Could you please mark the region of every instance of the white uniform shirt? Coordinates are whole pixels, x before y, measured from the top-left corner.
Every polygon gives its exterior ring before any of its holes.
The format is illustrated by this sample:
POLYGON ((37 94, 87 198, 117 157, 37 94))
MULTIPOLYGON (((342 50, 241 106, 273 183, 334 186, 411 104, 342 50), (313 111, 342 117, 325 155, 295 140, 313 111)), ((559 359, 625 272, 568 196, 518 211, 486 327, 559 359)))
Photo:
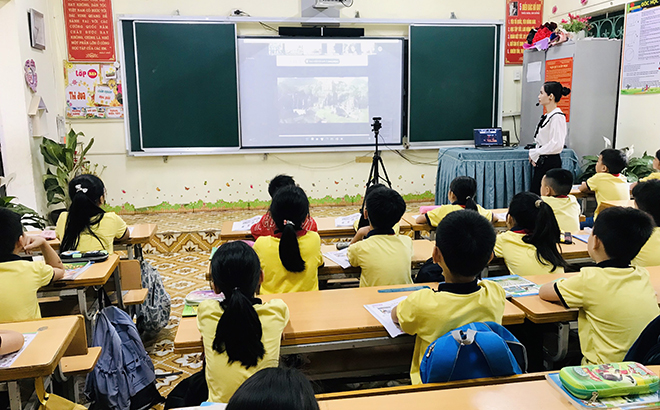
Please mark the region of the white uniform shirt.
POLYGON ((560 154, 563 149, 567 132, 566 119, 564 115, 559 114, 553 115, 555 113, 562 113, 561 109, 558 107, 547 114, 547 118, 542 124, 535 139, 538 148, 529 150, 529 158, 536 163, 541 155, 549 155, 560 154))

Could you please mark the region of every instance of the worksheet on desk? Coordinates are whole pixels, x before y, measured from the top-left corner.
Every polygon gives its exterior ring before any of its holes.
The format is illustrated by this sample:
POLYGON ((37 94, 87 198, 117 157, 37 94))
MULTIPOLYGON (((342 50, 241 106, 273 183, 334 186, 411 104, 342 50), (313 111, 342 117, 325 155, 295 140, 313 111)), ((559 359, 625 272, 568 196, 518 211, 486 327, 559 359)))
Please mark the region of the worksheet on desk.
POLYGON ((252 226, 260 221, 261 217, 262 216, 256 216, 254 217, 249 219, 236 222, 233 223, 232 227, 232 231, 245 231, 250 230, 252 226))
POLYGON ((323 253, 323 257, 324 256, 341 266, 344 270, 351 266, 347 256, 348 248, 339 251, 323 253))
POLYGON ((335 220, 335 226, 338 227, 351 227, 354 225, 355 221, 359 220, 361 215, 360 213, 355 213, 347 216, 337 217, 335 220))
POLYGON ((16 352, 0 356, 0 368, 7 368, 11 366, 20 355, 27 347, 32 341, 36 337, 37 333, 27 333, 23 335, 24 339, 24 343, 20 350, 16 352))
POLYGON ((367 305, 363 305, 385 328, 390 336, 393 338, 403 334, 405 334, 397 324, 395 324, 391 317, 391 310, 403 300, 407 298, 407 296, 403 296, 390 301, 367 305))

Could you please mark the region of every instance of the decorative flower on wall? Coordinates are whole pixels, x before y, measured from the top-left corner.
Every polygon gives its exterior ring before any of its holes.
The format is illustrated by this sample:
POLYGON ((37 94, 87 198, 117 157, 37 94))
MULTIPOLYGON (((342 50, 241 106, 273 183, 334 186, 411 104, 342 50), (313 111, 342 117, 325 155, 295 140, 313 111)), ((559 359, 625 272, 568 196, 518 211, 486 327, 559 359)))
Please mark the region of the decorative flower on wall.
POLYGON ((553 6, 552 11, 553 14, 556 14, 557 10, 557 6, 555 6, 557 5, 553 6))
POLYGON ((582 6, 585 6, 587 4, 588 0, 580 0, 582 6))

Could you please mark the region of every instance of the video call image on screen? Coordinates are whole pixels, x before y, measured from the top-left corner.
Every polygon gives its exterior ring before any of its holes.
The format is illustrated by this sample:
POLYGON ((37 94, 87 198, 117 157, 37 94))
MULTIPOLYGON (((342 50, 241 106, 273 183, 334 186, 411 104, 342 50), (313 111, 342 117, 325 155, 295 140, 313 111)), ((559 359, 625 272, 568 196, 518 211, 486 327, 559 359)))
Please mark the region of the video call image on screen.
POLYGON ((292 147, 346 145, 372 145, 375 141, 371 128, 372 117, 383 117, 379 142, 386 144, 401 144, 402 110, 403 44, 401 39, 322 39, 238 38, 239 72, 239 87, 241 114, 241 138, 243 147, 292 147))

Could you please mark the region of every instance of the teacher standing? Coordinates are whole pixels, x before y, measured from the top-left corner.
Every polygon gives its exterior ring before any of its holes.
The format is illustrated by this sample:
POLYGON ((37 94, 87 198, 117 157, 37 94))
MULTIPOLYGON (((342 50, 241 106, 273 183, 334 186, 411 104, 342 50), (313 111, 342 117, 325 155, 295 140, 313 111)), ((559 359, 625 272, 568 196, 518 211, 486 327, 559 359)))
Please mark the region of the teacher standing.
POLYGON ((538 123, 534 137, 536 144, 536 148, 529 150, 529 160, 533 167, 533 176, 531 184, 530 191, 540 195, 541 181, 546 172, 552 169, 562 167, 562 163, 560 154, 563 149, 567 133, 566 119, 565 115, 557 105, 561 98, 570 94, 570 89, 562 86, 559 82, 550 81, 543 84, 538 97, 538 103, 544 107, 547 114, 543 115, 538 123))

